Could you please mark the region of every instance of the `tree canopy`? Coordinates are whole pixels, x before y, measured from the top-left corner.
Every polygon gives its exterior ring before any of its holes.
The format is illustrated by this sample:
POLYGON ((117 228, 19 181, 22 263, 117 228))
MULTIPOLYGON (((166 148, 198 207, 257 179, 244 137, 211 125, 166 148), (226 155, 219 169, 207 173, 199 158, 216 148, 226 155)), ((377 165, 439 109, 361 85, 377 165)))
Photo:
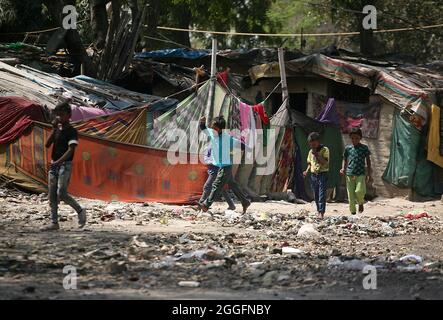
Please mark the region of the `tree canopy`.
MULTIPOLYGON (((80 15, 79 19, 87 19, 79 28, 82 41, 86 44, 104 40, 107 32, 97 33, 97 24, 106 24, 111 15, 103 5, 113 3, 117 3, 123 8, 131 6, 136 2, 140 8, 149 4, 148 14, 139 38, 137 48, 157 49, 178 46, 198 48, 208 48, 210 44, 210 35, 160 30, 155 27, 163 26, 209 30, 260 33, 317 33, 361 31, 362 10, 365 5, 372 4, 377 8, 377 21, 378 29, 387 29, 413 27, 442 23, 443 2, 439 0, 324 0, 182 0, 75 0, 80 15), (102 5, 101 15, 93 11, 97 4, 102 5)), ((300 49, 307 52, 332 44, 359 52, 362 47, 362 39, 371 42, 371 54, 377 56, 400 55, 418 62, 428 61, 442 58, 443 38, 443 28, 386 33, 362 32, 361 36, 304 37, 303 44, 300 38, 257 37, 243 36, 217 36, 220 48, 248 48, 260 46, 282 46, 300 49)), ((57 25, 57 20, 53 17, 44 0, 17 1, 9 0, 0 0, 0 33, 30 31, 57 25)), ((50 2, 66 3, 68 0, 55 0, 50 2)))

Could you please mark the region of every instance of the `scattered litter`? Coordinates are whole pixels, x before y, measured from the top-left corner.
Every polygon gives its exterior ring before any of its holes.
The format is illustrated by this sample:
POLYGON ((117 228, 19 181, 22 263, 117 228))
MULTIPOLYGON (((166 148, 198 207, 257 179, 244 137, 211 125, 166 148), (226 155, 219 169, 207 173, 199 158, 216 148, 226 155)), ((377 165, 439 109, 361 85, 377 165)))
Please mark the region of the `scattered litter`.
POLYGON ((428 218, 430 217, 427 212, 423 212, 421 213, 416 214, 412 213, 409 213, 405 215, 405 218, 410 219, 408 220, 413 220, 423 218, 428 218))
POLYGON ((103 214, 100 218, 101 221, 108 222, 114 220, 115 220, 115 215, 111 213, 109 214, 103 214))
POLYGON ((330 258, 328 262, 328 267, 337 267, 342 269, 351 270, 363 270, 363 268, 369 264, 359 259, 355 259, 347 260, 342 261, 339 257, 335 256, 330 258))
POLYGON ((409 254, 411 255, 407 255, 400 258, 399 261, 405 264, 420 264, 423 262, 423 258, 417 255, 409 254))
POLYGON ((203 249, 194 251, 187 253, 186 253, 176 258, 176 261, 193 262, 191 261, 200 260, 216 260, 223 259, 224 257, 224 253, 225 252, 220 249, 211 249, 207 248, 209 249, 203 249))
POLYGON ((140 241, 138 240, 138 236, 134 236, 131 241, 133 246, 143 248, 148 248, 149 246, 146 242, 142 241, 140 241))
POLYGON ((200 282, 194 281, 180 281, 178 284, 179 286, 184 287, 190 287, 195 288, 200 286, 200 282))
POLYGON ((297 234, 298 237, 309 238, 317 238, 321 235, 315 228, 313 224, 304 224, 299 230, 297 234))
POLYGON ((233 210, 225 210, 225 214, 224 217, 229 220, 234 220, 240 217, 241 215, 241 214, 233 210))
POLYGON ((295 255, 299 255, 304 254, 304 251, 301 250, 296 248, 288 247, 283 247, 282 249, 282 253, 284 254, 295 255))
POLYGON ((119 274, 127 270, 126 262, 124 261, 119 261, 117 262, 113 261, 115 262, 110 262, 107 267, 109 272, 112 274, 119 274))

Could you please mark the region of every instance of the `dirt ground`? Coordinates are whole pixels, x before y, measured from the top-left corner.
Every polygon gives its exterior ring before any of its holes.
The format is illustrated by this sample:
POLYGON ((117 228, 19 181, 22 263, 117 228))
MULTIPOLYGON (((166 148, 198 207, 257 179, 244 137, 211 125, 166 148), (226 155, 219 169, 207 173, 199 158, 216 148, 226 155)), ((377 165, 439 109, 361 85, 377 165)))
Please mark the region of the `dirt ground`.
POLYGON ((80 199, 80 203, 87 208, 89 222, 84 229, 78 230, 76 214, 67 206, 61 204, 61 230, 53 232, 40 232, 39 228, 49 221, 49 211, 46 195, 32 195, 0 188, 0 299, 284 299, 443 299, 443 203, 439 201, 415 203, 402 199, 378 199, 365 205, 365 213, 350 217, 345 203, 328 203, 325 220, 321 221, 314 218, 312 204, 296 204, 274 201, 252 204, 246 215, 225 211, 225 204, 217 203, 209 213, 198 212, 189 207, 171 206, 155 203, 138 204, 108 203, 94 200, 80 199), (376 289, 365 289, 363 268, 368 265, 376 268, 376 289), (72 274, 62 272, 66 266, 74 266, 77 274, 77 289, 64 289, 64 278, 72 274), (417 214, 427 212, 429 216, 411 220, 405 217, 408 213, 417 214), (411 254, 419 257, 401 258, 411 254))

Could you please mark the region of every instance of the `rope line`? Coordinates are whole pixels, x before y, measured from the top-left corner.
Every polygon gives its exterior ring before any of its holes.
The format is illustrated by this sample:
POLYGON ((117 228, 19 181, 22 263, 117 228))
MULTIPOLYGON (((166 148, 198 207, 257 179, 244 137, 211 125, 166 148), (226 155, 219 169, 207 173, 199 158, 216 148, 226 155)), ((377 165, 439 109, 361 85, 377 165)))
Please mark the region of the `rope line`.
POLYGON ((188 91, 200 86, 204 84, 210 80, 209 78, 208 80, 206 80, 202 82, 185 89, 170 95, 163 98, 162 100, 165 100, 172 97, 188 91))
MULTIPOLYGON (((208 30, 188 29, 176 28, 159 26, 157 29, 163 30, 183 32, 204 33, 218 35, 246 36, 252 36, 275 37, 304 37, 308 36, 310 37, 333 36, 344 36, 359 35, 360 31, 348 32, 319 33, 278 33, 274 34, 262 33, 254 33, 234 32, 212 31, 208 30)), ((411 27, 391 29, 374 30, 373 33, 387 33, 396 32, 417 30, 428 29, 434 28, 443 27, 443 23, 434 25, 411 27)))
MULTIPOLYGON (((52 28, 46 29, 34 31, 21 32, 13 33, 1 33, 0 35, 22 35, 33 34, 46 33, 48 32, 57 30, 63 28, 61 27, 56 27, 52 28)), ((90 20, 86 18, 77 22, 77 24, 79 24, 88 20, 90 20)))

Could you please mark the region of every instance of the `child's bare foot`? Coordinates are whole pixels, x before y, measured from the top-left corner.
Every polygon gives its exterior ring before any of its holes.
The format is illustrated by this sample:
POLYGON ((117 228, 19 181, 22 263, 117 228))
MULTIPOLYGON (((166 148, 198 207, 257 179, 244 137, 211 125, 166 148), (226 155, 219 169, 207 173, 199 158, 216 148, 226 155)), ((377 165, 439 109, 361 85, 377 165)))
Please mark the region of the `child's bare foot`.
POLYGON ((247 209, 251 204, 251 202, 249 202, 245 204, 242 204, 243 210, 243 214, 245 214, 247 210, 247 209))
POLYGON ((207 212, 209 209, 206 205, 202 204, 199 204, 200 208, 203 212, 207 212))
POLYGON ((60 228, 58 223, 52 223, 48 225, 41 228, 40 230, 43 231, 55 231, 60 229, 60 228))
POLYGON ((198 211, 200 211, 201 210, 201 206, 200 202, 195 202, 190 206, 193 210, 198 211))
POLYGON ((364 205, 363 204, 359 204, 358 209, 359 213, 362 213, 364 210, 364 205))

